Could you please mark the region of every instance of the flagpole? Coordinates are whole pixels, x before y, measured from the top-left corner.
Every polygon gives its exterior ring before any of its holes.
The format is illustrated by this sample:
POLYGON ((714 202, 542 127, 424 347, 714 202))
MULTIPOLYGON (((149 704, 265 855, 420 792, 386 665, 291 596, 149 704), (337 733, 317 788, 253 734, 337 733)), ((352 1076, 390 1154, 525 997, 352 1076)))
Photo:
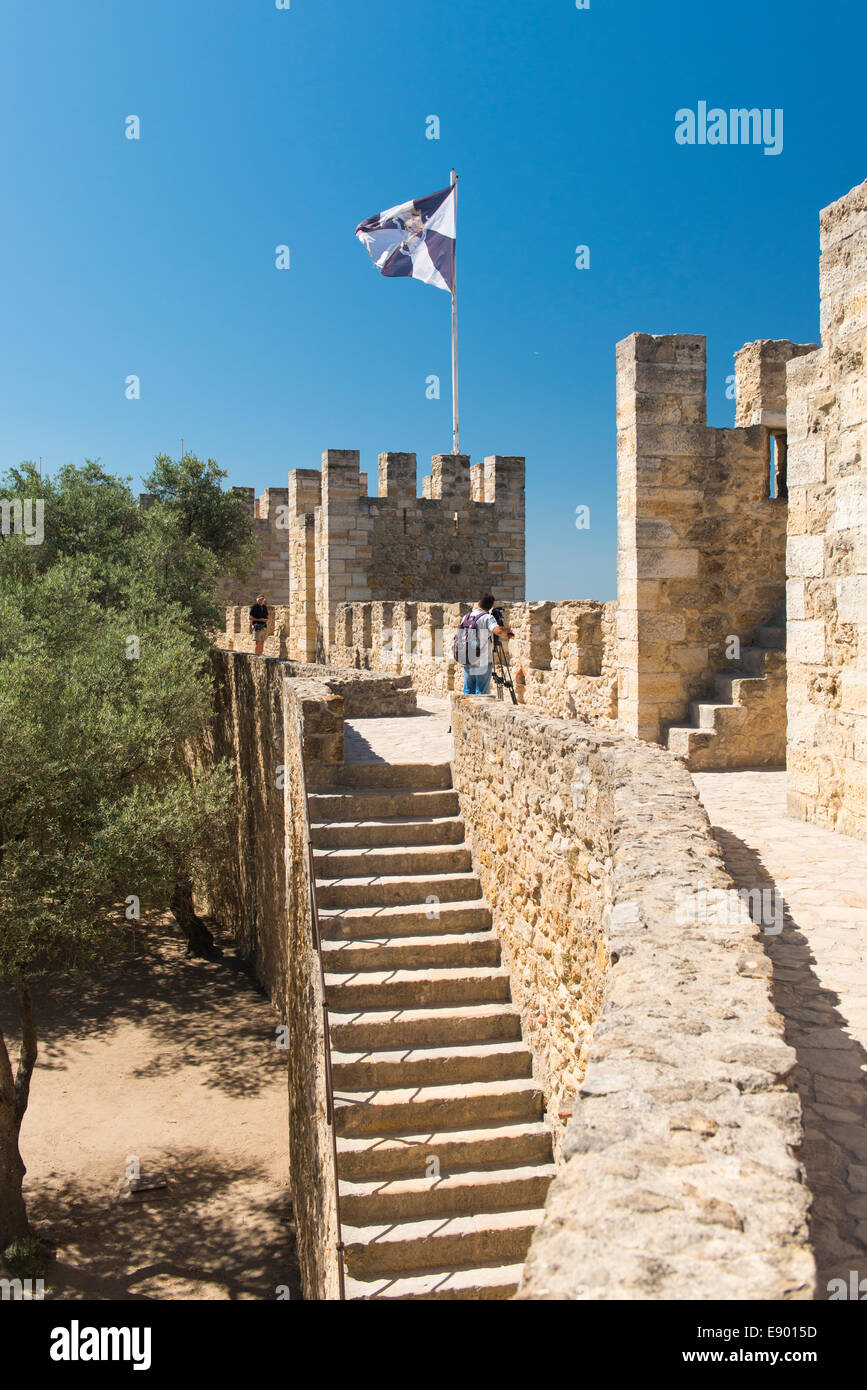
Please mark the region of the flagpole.
MULTIPOLYGON (((452 298, 452 315, 451 319, 452 331, 451 356, 452 378, 453 427, 453 454, 457 455, 460 451, 459 446, 458 383, 457 309, 457 236, 455 236, 454 268, 453 273, 452 298)), ((451 170, 451 186, 456 189, 458 176, 454 170, 451 170)), ((455 233, 456 227, 457 195, 455 191, 454 205, 455 217, 455 233)))

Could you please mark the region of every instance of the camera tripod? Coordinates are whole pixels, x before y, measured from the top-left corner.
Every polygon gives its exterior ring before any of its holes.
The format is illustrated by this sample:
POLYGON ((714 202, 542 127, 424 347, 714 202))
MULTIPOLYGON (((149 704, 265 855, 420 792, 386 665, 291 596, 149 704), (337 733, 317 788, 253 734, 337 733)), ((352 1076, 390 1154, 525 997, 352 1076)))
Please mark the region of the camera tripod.
POLYGON ((508 689, 513 704, 517 706, 518 702, 513 682, 507 654, 500 638, 494 634, 493 643, 492 678, 495 685, 496 698, 502 702, 504 695, 504 690, 508 689))

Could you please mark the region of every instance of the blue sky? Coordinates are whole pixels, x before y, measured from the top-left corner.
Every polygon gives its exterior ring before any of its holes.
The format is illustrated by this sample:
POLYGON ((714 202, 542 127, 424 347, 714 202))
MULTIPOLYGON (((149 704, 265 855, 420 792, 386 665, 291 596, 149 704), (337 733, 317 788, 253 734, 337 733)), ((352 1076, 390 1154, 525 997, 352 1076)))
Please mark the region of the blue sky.
POLYGON ((380 0, 292 0, 288 11, 267 0, 96 0, 5 5, 0 22, 3 215, 0 219, 0 468, 41 455, 48 470, 89 456, 138 482, 156 454, 186 448, 219 460, 235 484, 284 486, 289 468, 318 466, 322 448, 357 448, 374 478, 380 449, 416 451, 422 476, 432 453, 450 450, 449 296, 422 283, 379 277, 352 232, 372 212, 441 188, 458 169, 462 449, 476 460, 492 452, 527 456, 528 598, 615 596, 615 341, 633 331, 708 334, 708 420, 718 426, 733 422, 725 385, 734 349, 759 336, 811 341, 818 336, 818 210, 867 176, 863 107, 864 7, 848 0, 741 0, 705 6, 690 0, 592 0, 585 11, 569 0, 441 0, 433 6, 380 0), (674 139, 676 109, 708 105, 784 109, 784 147, 777 157, 754 147, 679 146, 674 139), (141 377, 141 400, 124 398, 127 375, 141 377), (442 377, 442 399, 425 399, 428 375, 442 377), (126 116, 141 118, 141 140, 124 138, 126 116), (590 506, 590 531, 574 528, 576 506, 590 506), (275 269, 276 245, 290 246, 291 269, 275 269), (590 269, 575 269, 576 245, 590 246, 590 269), (428 115, 440 117, 440 140, 425 138, 428 115))

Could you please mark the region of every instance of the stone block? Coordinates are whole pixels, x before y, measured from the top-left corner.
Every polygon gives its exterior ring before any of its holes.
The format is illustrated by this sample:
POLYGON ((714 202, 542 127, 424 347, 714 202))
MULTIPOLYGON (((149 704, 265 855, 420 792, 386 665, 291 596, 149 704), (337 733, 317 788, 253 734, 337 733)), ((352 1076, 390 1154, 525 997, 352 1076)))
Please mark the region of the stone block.
POLYGON ((809 620, 790 622, 787 628, 787 658, 792 663, 817 664, 825 661, 825 625, 823 621, 809 620))
POLYGON ((679 549, 640 549, 635 554, 636 575, 638 579, 651 578, 660 579, 677 578, 690 579, 699 576, 700 554, 699 549, 689 548, 679 549))
POLYGON ((786 560, 787 574, 792 577, 806 577, 821 576, 824 571, 824 539, 821 535, 813 536, 790 536, 787 543, 786 560))
POLYGON ((787 605, 787 621, 791 622, 806 619, 805 583, 803 579, 792 578, 788 580, 786 585, 787 605))
POLYGON ((867 623, 867 576, 857 575, 852 577, 837 579, 836 584, 837 609, 839 620, 844 623, 860 624, 867 623))
POLYGON ((787 453, 787 480, 790 487, 822 483, 826 480, 826 442, 822 435, 812 434, 801 440, 790 443, 787 453))

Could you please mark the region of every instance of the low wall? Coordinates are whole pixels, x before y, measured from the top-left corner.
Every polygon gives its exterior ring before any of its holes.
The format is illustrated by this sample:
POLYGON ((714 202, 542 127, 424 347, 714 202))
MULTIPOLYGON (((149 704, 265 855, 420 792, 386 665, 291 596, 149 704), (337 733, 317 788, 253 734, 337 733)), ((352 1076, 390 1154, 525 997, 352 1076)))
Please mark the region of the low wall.
POLYGON ((769 997, 770 966, 757 928, 736 896, 690 777, 664 750, 588 724, 552 719, 490 700, 457 697, 453 700, 454 772, 473 852, 498 933, 564 1167, 550 1190, 544 1219, 534 1237, 519 1297, 535 1299, 810 1298, 815 1273, 805 1224, 809 1198, 794 1151, 801 1138, 800 1105, 792 1086, 796 1053, 782 1041, 783 1024, 769 997), (684 906, 699 902, 698 922, 686 923, 684 906))
MULTIPOLYGON (((507 623, 515 632, 506 649, 519 702, 558 717, 579 717, 610 726, 617 718, 616 603, 578 601, 503 603, 507 623)), ((337 606, 335 642, 329 652, 329 660, 336 665, 370 671, 386 671, 408 675, 417 692, 441 695, 462 690, 464 671, 452 658, 452 640, 461 619, 473 606, 472 601, 450 604, 399 602, 352 602, 337 606)))
POLYGON ((310 790, 335 784, 343 764, 346 699, 359 714, 376 713, 387 680, 359 680, 350 693, 347 675, 317 668, 319 679, 298 676, 295 664, 214 650, 215 715, 211 737, 210 756, 234 760, 238 811, 234 852, 209 906, 217 918, 231 931, 288 1027, 289 1141, 290 1179, 305 1297, 333 1299, 338 1296, 336 1193, 330 1130, 326 1120, 323 1003, 318 961, 313 941, 301 771, 303 761, 310 790))

